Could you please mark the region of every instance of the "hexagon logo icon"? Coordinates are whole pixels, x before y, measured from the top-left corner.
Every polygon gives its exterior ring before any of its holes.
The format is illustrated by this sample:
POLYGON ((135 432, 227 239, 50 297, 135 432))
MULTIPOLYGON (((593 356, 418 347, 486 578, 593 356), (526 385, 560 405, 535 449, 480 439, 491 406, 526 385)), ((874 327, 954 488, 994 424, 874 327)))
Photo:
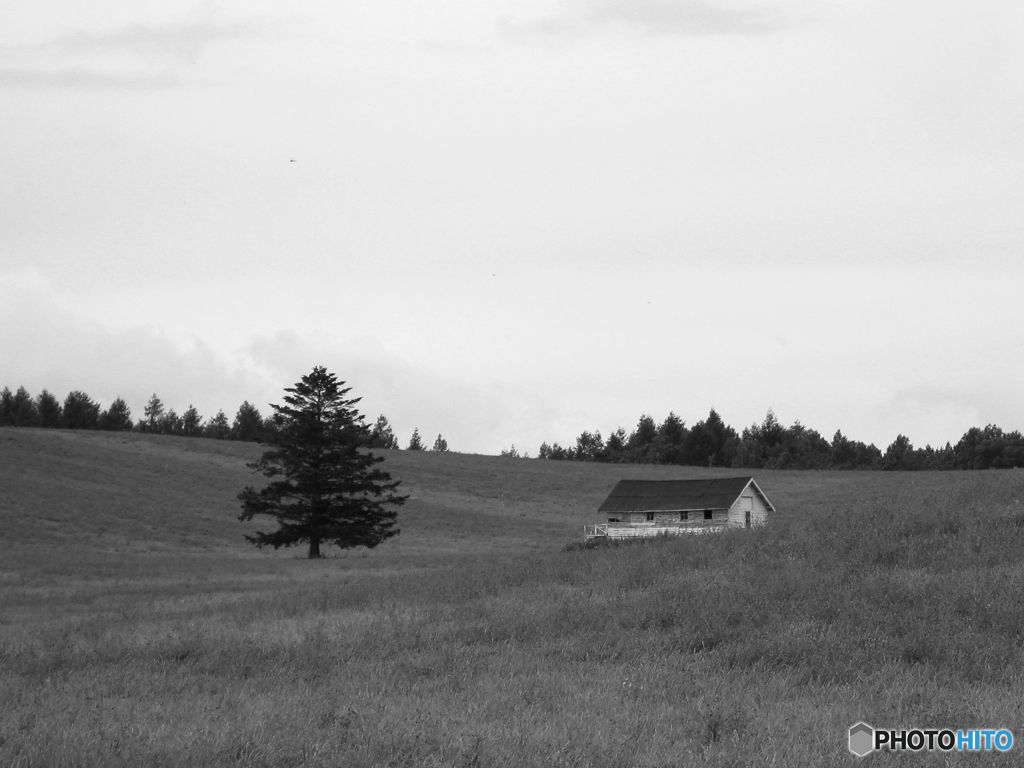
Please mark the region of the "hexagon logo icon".
POLYGON ((873 727, 863 722, 859 722, 849 728, 849 751, 853 754, 859 757, 864 757, 873 751, 873 727))

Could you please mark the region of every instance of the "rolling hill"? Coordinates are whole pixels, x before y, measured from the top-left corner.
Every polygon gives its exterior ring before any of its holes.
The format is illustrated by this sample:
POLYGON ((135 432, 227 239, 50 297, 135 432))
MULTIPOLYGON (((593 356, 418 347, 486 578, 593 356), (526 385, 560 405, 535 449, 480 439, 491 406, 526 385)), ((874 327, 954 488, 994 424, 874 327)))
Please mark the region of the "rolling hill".
MULTIPOLYGON (((244 466, 263 450, 255 444, 130 433, 25 429, 0 429, 0 517, 0 542, 5 547, 5 569, 87 575, 92 568, 130 573, 140 562, 175 569, 176 562, 230 559, 267 564, 275 559, 269 552, 256 552, 241 539, 251 526, 238 523, 239 505, 235 497, 244 486, 262 480, 244 466)), ((431 452, 381 451, 388 469, 411 499, 400 511, 401 536, 365 556, 390 564, 437 561, 438 557, 513 556, 529 550, 552 550, 580 537, 582 524, 602 521, 595 510, 618 480, 625 478, 666 479, 747 474, 742 470, 562 462, 431 452)), ((955 487, 962 478, 958 473, 906 475, 894 473, 801 472, 760 471, 756 476, 780 512, 773 525, 799 524, 801 515, 854 501, 873 502, 920 483, 938 489, 955 487)), ((299 556, 298 549, 278 553, 277 558, 299 556)))
POLYGON ((256 478, 244 466, 262 450, 257 445, 137 434, 6 429, 0 431, 0 764, 13 766, 742 765, 846 765, 845 729, 859 719, 891 727, 1000 727, 1024 720, 1019 691, 1024 681, 1024 566, 1024 472, 955 473, 757 472, 756 479, 780 511, 765 529, 567 552, 612 486, 621 478, 670 478, 738 474, 731 470, 585 464, 443 453, 387 452, 385 466, 412 497, 399 513, 400 536, 373 550, 327 551, 324 561, 306 561, 303 550, 257 551, 243 540, 236 493, 256 478))

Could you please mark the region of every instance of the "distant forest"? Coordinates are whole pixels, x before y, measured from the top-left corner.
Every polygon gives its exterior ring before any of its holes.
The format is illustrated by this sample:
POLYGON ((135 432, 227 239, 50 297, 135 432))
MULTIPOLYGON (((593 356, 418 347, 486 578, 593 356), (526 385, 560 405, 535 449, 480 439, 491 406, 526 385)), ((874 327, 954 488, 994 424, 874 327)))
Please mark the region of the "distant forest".
MULTIPOLYGON (((763 421, 736 433, 713 408, 706 419, 689 426, 672 412, 658 425, 650 415, 642 415, 631 434, 621 427, 604 438, 598 430, 582 432, 571 447, 542 443, 536 457, 541 459, 633 464, 655 464, 762 469, 964 470, 1024 467, 1024 438, 1019 431, 1005 432, 996 425, 969 429, 954 446, 915 448, 902 433, 883 452, 874 445, 852 440, 837 431, 830 442, 814 430, 803 426, 799 421, 785 428, 770 409, 763 421)), ((62 402, 45 389, 35 398, 22 386, 13 394, 7 386, 0 393, 0 426, 128 431, 217 439, 253 441, 277 427, 274 414, 264 417, 257 408, 245 400, 231 421, 222 410, 205 420, 192 405, 181 414, 165 406, 155 393, 147 403, 143 417, 134 422, 127 403, 119 397, 105 410, 82 391, 72 391, 62 402)), ((386 417, 381 414, 367 430, 367 447, 396 450, 401 448, 386 417)), ((449 451, 447 441, 439 434, 430 449, 416 428, 405 450, 449 451)), ((500 451, 505 457, 529 457, 514 447, 500 451)))
POLYGON ((1024 438, 1019 431, 1005 432, 995 425, 969 429, 954 446, 915 448, 907 437, 901 434, 885 450, 850 439, 837 430, 831 442, 798 421, 789 427, 783 426, 770 409, 763 422, 746 428, 740 434, 725 423, 713 408, 707 418, 689 427, 672 412, 659 426, 649 415, 641 416, 635 429, 628 435, 621 427, 604 439, 599 431, 585 432, 578 436, 574 447, 542 444, 537 457, 547 459, 623 463, 668 464, 756 469, 854 469, 877 470, 935 470, 1013 468, 1024 466, 1024 438))
MULTIPOLYGON (((125 431, 228 440, 257 441, 261 435, 278 429, 277 415, 263 416, 255 406, 245 400, 230 422, 223 409, 206 421, 191 404, 181 415, 166 406, 155 393, 145 406, 143 418, 133 422, 131 411, 123 399, 118 398, 105 410, 83 391, 71 391, 62 402, 45 389, 35 398, 22 386, 13 394, 7 386, 0 393, 0 427, 25 427, 125 431)), ((367 447, 399 449, 399 444, 386 417, 381 414, 372 427, 367 427, 367 447)), ((421 438, 418 429, 414 429, 407 450, 428 450, 421 438)), ((430 451, 448 452, 447 441, 439 434, 430 451)))

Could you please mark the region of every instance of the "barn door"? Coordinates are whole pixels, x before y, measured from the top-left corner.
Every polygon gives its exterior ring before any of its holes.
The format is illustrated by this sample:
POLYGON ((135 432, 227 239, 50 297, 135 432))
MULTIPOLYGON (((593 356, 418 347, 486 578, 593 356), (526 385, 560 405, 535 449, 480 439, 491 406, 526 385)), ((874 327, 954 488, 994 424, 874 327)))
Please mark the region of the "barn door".
POLYGON ((745 528, 751 528, 752 505, 752 497, 742 497, 742 506, 744 511, 745 521, 745 528))

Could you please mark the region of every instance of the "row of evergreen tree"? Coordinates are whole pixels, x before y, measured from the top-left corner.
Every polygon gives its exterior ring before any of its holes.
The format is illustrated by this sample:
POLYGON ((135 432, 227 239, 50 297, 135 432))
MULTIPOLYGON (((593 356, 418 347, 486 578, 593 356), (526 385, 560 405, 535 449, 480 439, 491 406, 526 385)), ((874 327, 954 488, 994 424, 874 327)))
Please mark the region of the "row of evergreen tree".
MULTIPOLYGON (((254 405, 245 400, 230 422, 223 409, 206 421, 192 404, 181 414, 166 406, 155 393, 145 406, 143 418, 133 422, 130 409, 124 399, 116 398, 106 410, 85 393, 77 390, 68 394, 62 402, 46 389, 34 398, 22 385, 13 394, 7 386, 0 393, 0 426, 128 431, 204 438, 255 441, 265 432, 277 429, 276 415, 264 417, 254 405)), ((396 450, 401 447, 386 417, 382 414, 368 431, 368 446, 396 450)), ((427 450, 417 427, 413 432, 406 450, 427 450)), ((449 450, 446 440, 439 434, 430 450, 445 452, 449 450)))
MULTIPOLYGON (((786 428, 770 409, 763 421, 736 433, 713 408, 707 418, 689 427, 672 412, 658 425, 651 416, 643 414, 631 434, 621 427, 604 438, 598 430, 582 432, 571 447, 542 443, 537 455, 541 459, 626 463, 668 464, 759 469, 841 469, 938 470, 1024 467, 1024 438, 1019 431, 1005 432, 996 425, 969 429, 954 446, 915 448, 907 437, 899 434, 883 453, 877 446, 849 439, 838 430, 830 441, 798 421, 786 428)), ((143 418, 133 422, 130 409, 123 399, 117 397, 106 410, 82 391, 71 391, 62 402, 45 389, 35 398, 23 386, 13 393, 6 386, 0 393, 0 426, 135 431, 193 437, 254 441, 264 432, 276 429, 275 415, 264 417, 256 407, 245 400, 230 422, 223 409, 205 421, 192 404, 181 414, 166 406, 155 393, 145 406, 143 418)), ((368 446, 398 451, 401 447, 387 418, 382 414, 368 430, 368 446)), ((428 450, 416 427, 405 450, 428 450)), ((439 434, 429 451, 448 452, 447 441, 439 434)), ((513 446, 500 454, 512 458, 529 456, 513 446)))
POLYGON ((628 434, 621 427, 604 439, 599 431, 585 431, 577 437, 575 447, 541 444, 537 457, 546 459, 624 463, 668 464, 759 469, 846 469, 925 470, 980 469, 1024 467, 1024 436, 1019 432, 1005 432, 995 425, 969 429, 954 446, 915 448, 907 437, 900 434, 884 452, 874 445, 852 440, 837 431, 831 442, 798 421, 789 427, 783 426, 770 409, 763 422, 745 428, 741 434, 725 423, 713 408, 707 418, 689 427, 673 412, 659 425, 648 415, 642 415, 633 431, 628 434))
MULTIPOLYGON (((399 440, 395 437, 390 424, 384 415, 380 415, 370 430, 368 446, 372 448, 380 448, 394 450, 400 450, 399 440)), ((428 450, 422 440, 418 427, 414 429, 406 450, 415 451, 428 450)), ((437 452, 449 452, 447 441, 439 433, 433 445, 429 450, 437 452)))

